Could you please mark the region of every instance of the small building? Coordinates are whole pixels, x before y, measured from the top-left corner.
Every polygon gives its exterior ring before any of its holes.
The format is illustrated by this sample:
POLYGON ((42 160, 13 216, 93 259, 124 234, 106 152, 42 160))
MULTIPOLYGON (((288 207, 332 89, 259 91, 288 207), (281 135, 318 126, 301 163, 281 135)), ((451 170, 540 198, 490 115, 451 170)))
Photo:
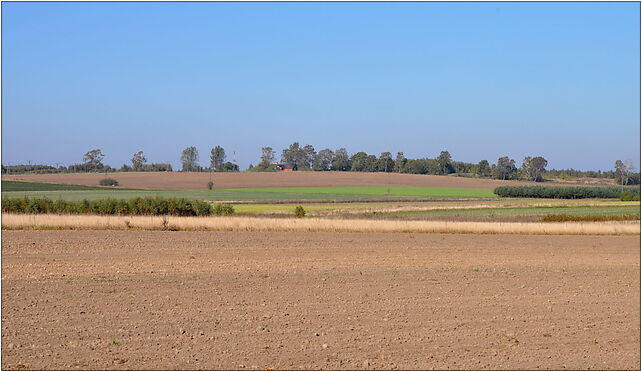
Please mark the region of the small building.
POLYGON ((276 164, 276 165, 275 169, 278 171, 297 171, 297 166, 292 166, 285 164, 276 164))

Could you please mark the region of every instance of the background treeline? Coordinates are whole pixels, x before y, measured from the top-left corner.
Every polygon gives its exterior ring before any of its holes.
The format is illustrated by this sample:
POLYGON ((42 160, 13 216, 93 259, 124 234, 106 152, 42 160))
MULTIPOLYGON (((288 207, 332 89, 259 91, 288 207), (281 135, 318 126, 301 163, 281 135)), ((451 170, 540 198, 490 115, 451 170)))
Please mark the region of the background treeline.
POLYGON ((234 214, 234 208, 228 204, 220 204, 214 205, 205 202, 180 198, 134 198, 129 200, 109 199, 90 201, 86 200, 78 201, 53 200, 46 198, 3 198, 2 203, 2 213, 38 214, 43 213, 66 214, 88 214, 111 215, 160 215, 193 216, 227 215, 234 214))
POLYGON ((501 197, 530 198, 578 199, 591 198, 618 198, 632 200, 640 200, 640 188, 636 187, 629 187, 623 188, 614 186, 610 187, 583 187, 571 186, 567 187, 561 186, 501 186, 494 189, 494 193, 501 197))
MULTIPOLYGON (((267 172, 286 168, 302 171, 394 172, 399 173, 441 175, 454 174, 458 176, 503 179, 501 180, 520 179, 539 181, 547 179, 567 179, 587 177, 612 179, 622 185, 631 185, 640 184, 640 173, 635 173, 631 163, 617 160, 613 171, 578 171, 573 169, 563 170, 547 170, 548 161, 542 156, 525 157, 518 168, 516 161, 507 156, 500 157, 492 164, 487 160, 482 160, 477 163, 470 163, 453 160, 449 151, 442 151, 434 158, 424 158, 412 159, 405 157, 404 152, 397 152, 395 156, 389 152, 383 152, 378 155, 359 152, 350 155, 344 147, 334 151, 328 148, 317 151, 311 144, 301 146, 298 142, 294 142, 287 148, 282 150, 278 164, 276 151, 269 147, 262 147, 260 160, 257 165, 249 164, 248 171, 267 172)), ((124 164, 119 170, 103 163, 104 155, 100 149, 93 149, 84 154, 82 163, 68 166, 28 165, 2 166, 2 174, 23 173, 104 172, 162 172, 173 171, 171 164, 163 163, 147 163, 147 158, 141 150, 132 155, 131 164, 124 164)), ((192 146, 184 149, 181 153, 181 171, 198 172, 236 172, 240 170, 238 165, 227 160, 227 156, 223 147, 217 146, 211 149, 209 156, 209 168, 199 165, 199 153, 196 147, 192 146)))

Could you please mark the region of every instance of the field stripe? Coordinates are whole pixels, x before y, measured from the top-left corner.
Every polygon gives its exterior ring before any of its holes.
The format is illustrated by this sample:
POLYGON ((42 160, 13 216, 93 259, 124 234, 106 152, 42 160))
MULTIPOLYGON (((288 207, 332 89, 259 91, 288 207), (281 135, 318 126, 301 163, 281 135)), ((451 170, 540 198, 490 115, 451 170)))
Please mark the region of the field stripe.
POLYGON ((128 216, 89 216, 67 215, 34 215, 2 214, 2 228, 75 228, 98 229, 144 229, 157 230, 165 228, 181 230, 248 231, 320 232, 360 232, 425 233, 524 234, 567 235, 640 235, 640 222, 572 222, 550 223, 490 222, 415 221, 345 220, 333 220, 314 218, 299 219, 239 217, 188 217, 128 216))

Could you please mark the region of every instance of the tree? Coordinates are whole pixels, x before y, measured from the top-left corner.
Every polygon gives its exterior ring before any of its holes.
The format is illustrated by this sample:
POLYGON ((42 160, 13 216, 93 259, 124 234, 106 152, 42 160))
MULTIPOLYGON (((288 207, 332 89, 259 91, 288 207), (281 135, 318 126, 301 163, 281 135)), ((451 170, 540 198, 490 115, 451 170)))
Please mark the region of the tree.
POLYGON ((481 177, 489 177, 491 174, 491 169, 488 161, 486 160, 482 160, 477 164, 476 174, 481 177))
POLYGON ((392 172, 394 168, 395 164, 396 163, 392 160, 392 156, 390 152, 382 152, 377 162, 377 171, 382 172, 392 172))
POLYGON ((300 146, 299 142, 294 142, 288 148, 283 150, 281 160, 283 163, 292 167, 292 169, 298 169, 299 166, 305 166, 305 155, 304 151, 300 146))
POLYGON ((623 186, 628 183, 629 173, 633 172, 633 166, 631 161, 627 160, 623 162, 620 160, 616 160, 615 165, 615 173, 616 177, 621 185, 623 192, 623 186))
POLYGON ((397 155, 394 164, 394 171, 397 172, 401 173, 405 166, 407 162, 407 160, 405 157, 403 152, 397 152, 397 155))
POLYGON ((531 159, 530 164, 530 173, 531 177, 534 181, 539 182, 543 181, 543 175, 546 170, 546 167, 548 163, 546 159, 540 156, 531 159))
POLYGON ((226 157, 225 150, 221 146, 217 146, 211 149, 210 161, 210 165, 211 169, 217 172, 223 171, 223 165, 225 161, 226 157))
POLYGON ((345 148, 341 148, 336 150, 334 158, 332 162, 332 170, 341 171, 347 171, 351 169, 350 156, 345 148))
POLYGON ((329 149, 320 150, 314 158, 312 169, 316 171, 324 171, 328 170, 331 166, 334 158, 334 152, 329 149))
POLYGON ((131 158, 132 165, 132 169, 135 171, 142 171, 144 165, 147 161, 147 159, 144 154, 143 151, 138 151, 138 152, 134 154, 132 160, 131 158))
POLYGON ((429 166, 426 159, 408 159, 406 165, 405 163, 404 172, 414 174, 424 174, 428 173, 429 166))
POLYGON ((438 166, 439 166, 439 174, 444 174, 442 175, 453 173, 454 171, 452 164, 452 159, 450 153, 447 151, 441 151, 440 155, 436 158, 438 166))
POLYGON ((86 169, 90 171, 99 169, 103 167, 102 161, 104 157, 104 155, 100 149, 94 149, 85 153, 83 158, 83 162, 86 169))
POLYGON ((224 172, 238 172, 240 168, 239 167, 238 165, 231 162, 227 162, 221 165, 221 171, 224 172))
POLYGON ((353 155, 350 160, 351 162, 351 171, 367 171, 368 165, 368 155, 364 152, 358 152, 354 154, 353 155))
POLYGON ((505 156, 499 158, 496 165, 495 170, 495 178, 504 180, 513 178, 515 173, 517 170, 514 160, 505 156))
POLYGON ((185 148, 182 152, 181 159, 182 167, 182 171, 186 172, 197 171, 199 170, 198 159, 199 157, 198 150, 193 146, 185 148))
POLYGON ((264 169, 268 169, 271 164, 275 162, 275 151, 273 151, 272 147, 264 147, 261 149, 262 153, 261 157, 261 161, 259 164, 260 168, 264 169))
POLYGON ((527 156, 523 159, 521 169, 521 173, 522 177, 529 179, 531 179, 532 178, 531 173, 531 162, 532 158, 527 156))
POLYGON ((306 168, 312 168, 312 164, 316 155, 316 151, 312 145, 308 144, 302 148, 301 158, 301 162, 304 166, 306 168))
POLYGON ((354 171, 369 172, 373 172, 377 170, 377 157, 373 155, 369 155, 364 152, 358 152, 352 156, 351 161, 351 170, 354 171))

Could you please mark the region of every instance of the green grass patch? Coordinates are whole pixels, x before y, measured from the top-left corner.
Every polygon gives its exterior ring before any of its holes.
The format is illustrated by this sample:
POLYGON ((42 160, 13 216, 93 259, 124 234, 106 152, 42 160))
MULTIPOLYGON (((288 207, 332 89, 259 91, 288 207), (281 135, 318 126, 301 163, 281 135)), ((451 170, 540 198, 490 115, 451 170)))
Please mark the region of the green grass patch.
POLYGON ((23 191, 66 191, 89 190, 99 190, 106 191, 106 189, 121 190, 125 189, 116 189, 109 187, 92 186, 68 184, 48 183, 24 181, 9 181, 1 180, 2 192, 23 191))
POLYGON ((172 197, 196 200, 218 200, 222 201, 239 200, 260 200, 271 201, 294 200, 342 200, 346 201, 400 199, 433 198, 491 198, 496 197, 490 189, 438 188, 404 187, 391 187, 389 194, 386 187, 372 187, 276 188, 228 189, 202 190, 144 190, 120 189, 105 187, 93 187, 87 186, 88 189, 72 190, 31 190, 12 191, 3 189, 2 197, 46 197, 54 200, 58 199, 74 201, 83 199, 96 200, 112 198, 127 199, 138 197, 172 197))
POLYGON ((283 193, 299 195, 324 195, 328 196, 337 195, 353 195, 361 197, 368 196, 370 197, 375 196, 385 197, 396 196, 403 196, 425 198, 490 198, 497 197, 491 189, 463 188, 443 188, 421 187, 393 186, 389 187, 381 186, 359 186, 357 187, 317 187, 251 188, 225 189, 228 191, 247 193, 283 193))
POLYGON ((387 212, 382 212, 366 213, 358 215, 359 217, 401 219, 418 220, 426 219, 443 220, 539 220, 543 217, 549 215, 588 216, 597 216, 640 215, 640 206, 580 206, 574 207, 557 206, 555 207, 526 207, 504 208, 485 208, 463 209, 441 210, 417 211, 387 212))
MULTIPOLYGON (((238 214, 271 214, 287 212, 292 212, 298 204, 235 204, 234 207, 238 214)), ((340 210, 375 208, 389 208, 394 206, 390 204, 383 204, 374 202, 376 203, 344 203, 336 204, 332 203, 326 204, 305 204, 304 206, 306 211, 313 212, 317 211, 340 210)))

